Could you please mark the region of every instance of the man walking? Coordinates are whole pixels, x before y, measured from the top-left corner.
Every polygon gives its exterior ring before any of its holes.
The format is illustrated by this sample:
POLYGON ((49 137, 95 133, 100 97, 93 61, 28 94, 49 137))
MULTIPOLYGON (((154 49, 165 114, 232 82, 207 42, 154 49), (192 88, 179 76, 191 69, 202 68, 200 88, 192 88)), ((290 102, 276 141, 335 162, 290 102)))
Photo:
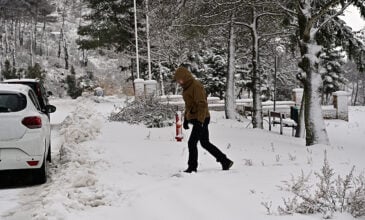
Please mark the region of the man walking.
POLYGON ((223 170, 229 170, 234 163, 225 156, 220 150, 209 141, 209 134, 208 125, 210 121, 210 116, 208 108, 206 92, 204 88, 200 82, 196 80, 188 69, 182 66, 180 66, 175 73, 175 80, 183 89, 183 98, 185 103, 185 107, 183 127, 185 129, 189 129, 189 123, 193 125, 192 131, 188 141, 189 156, 188 163, 188 168, 184 172, 190 173, 197 172, 198 162, 198 155, 197 144, 199 140, 203 148, 216 158, 217 162, 221 163, 223 170))

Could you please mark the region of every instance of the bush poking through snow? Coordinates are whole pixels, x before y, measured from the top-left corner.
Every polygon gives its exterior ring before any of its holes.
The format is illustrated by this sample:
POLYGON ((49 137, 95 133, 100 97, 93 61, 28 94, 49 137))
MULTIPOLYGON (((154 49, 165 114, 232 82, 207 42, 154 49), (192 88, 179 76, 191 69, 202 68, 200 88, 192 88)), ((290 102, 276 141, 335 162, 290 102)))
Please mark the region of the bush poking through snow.
POLYGON ((306 176, 303 172, 298 178, 292 177, 291 181, 284 181, 284 187, 279 187, 283 190, 288 191, 294 194, 294 198, 284 199, 284 206, 279 206, 278 210, 281 215, 297 213, 306 214, 322 213, 323 217, 326 219, 332 218, 334 212, 349 212, 354 218, 365 216, 365 179, 363 175, 356 177, 353 175, 355 167, 352 168, 348 175, 344 177, 339 176, 334 178, 335 173, 329 165, 327 158, 327 153, 325 152, 324 164, 320 172, 315 172, 315 176, 318 181, 315 186, 310 184, 310 174, 306 176))
POLYGON ((141 123, 145 124, 148 128, 157 127, 157 128, 169 126, 173 125, 175 114, 174 107, 170 105, 165 105, 160 103, 157 99, 151 98, 144 99, 137 99, 131 102, 126 102, 125 108, 115 107, 115 111, 110 114, 109 120, 114 121, 124 121, 131 124, 137 124, 141 123))

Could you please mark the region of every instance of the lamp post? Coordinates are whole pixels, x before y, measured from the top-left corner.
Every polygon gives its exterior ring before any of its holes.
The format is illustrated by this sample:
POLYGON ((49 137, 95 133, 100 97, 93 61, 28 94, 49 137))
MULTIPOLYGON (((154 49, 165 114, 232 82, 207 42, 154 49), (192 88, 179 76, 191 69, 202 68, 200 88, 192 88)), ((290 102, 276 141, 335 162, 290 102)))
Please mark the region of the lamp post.
POLYGON ((151 55, 150 36, 150 30, 149 13, 148 0, 145 1, 146 7, 146 26, 147 44, 148 63, 148 72, 149 78, 146 82, 145 80, 145 92, 147 96, 155 96, 157 92, 157 81, 156 81, 152 79, 151 60, 151 55))
POLYGON ((136 56, 136 68, 137 76, 138 80, 140 78, 139 65, 139 60, 138 43, 138 34, 137 17, 137 13, 136 0, 134 0, 134 20, 135 26, 134 24, 135 28, 135 40, 136 56))
POLYGON ((280 59, 283 54, 284 54, 285 50, 284 46, 280 45, 279 44, 276 48, 275 52, 275 56, 274 77, 274 92, 273 96, 274 102, 273 110, 275 113, 276 109, 276 101, 277 79, 277 75, 278 71, 280 68, 280 63, 281 59, 280 59))
POLYGON ((148 61, 148 68, 149 80, 152 80, 151 67, 151 59, 150 40, 149 19, 149 13, 148 0, 146 0, 146 29, 147 41, 147 45, 148 61))
POLYGON ((137 9, 136 0, 134 0, 134 10, 135 36, 136 57, 136 65, 137 79, 134 80, 134 84, 135 96, 138 97, 143 97, 145 93, 144 85, 145 83, 143 79, 140 79, 140 74, 139 61, 139 57, 138 38, 138 34, 137 15, 137 9))

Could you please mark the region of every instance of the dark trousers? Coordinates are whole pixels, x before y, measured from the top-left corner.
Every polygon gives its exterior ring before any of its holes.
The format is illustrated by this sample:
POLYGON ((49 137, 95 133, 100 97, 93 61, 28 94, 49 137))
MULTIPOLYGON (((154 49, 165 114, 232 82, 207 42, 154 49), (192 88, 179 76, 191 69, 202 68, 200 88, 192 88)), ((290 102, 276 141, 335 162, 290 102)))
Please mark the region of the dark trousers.
POLYGON ((209 141, 209 134, 208 125, 210 121, 210 117, 206 118, 204 123, 203 126, 199 125, 198 123, 194 123, 194 121, 192 121, 193 125, 192 131, 188 141, 189 157, 188 162, 188 166, 191 168, 197 168, 198 166, 198 153, 197 144, 199 140, 201 145, 205 150, 206 150, 213 156, 216 158, 217 162, 220 162, 225 160, 226 159, 226 155, 221 152, 218 148, 209 141))

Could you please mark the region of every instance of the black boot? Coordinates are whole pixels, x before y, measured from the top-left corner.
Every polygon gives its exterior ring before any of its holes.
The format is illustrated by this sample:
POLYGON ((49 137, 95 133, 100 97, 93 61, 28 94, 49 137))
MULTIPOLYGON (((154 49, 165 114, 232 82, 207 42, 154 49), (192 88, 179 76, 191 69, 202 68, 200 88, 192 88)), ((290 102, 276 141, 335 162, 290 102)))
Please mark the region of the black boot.
POLYGON ((198 169, 189 167, 185 170, 183 171, 187 173, 197 172, 197 170, 198 169))
POLYGON ((221 160, 222 170, 229 170, 233 165, 234 164, 233 161, 229 160, 230 159, 226 159, 222 161, 221 160))

